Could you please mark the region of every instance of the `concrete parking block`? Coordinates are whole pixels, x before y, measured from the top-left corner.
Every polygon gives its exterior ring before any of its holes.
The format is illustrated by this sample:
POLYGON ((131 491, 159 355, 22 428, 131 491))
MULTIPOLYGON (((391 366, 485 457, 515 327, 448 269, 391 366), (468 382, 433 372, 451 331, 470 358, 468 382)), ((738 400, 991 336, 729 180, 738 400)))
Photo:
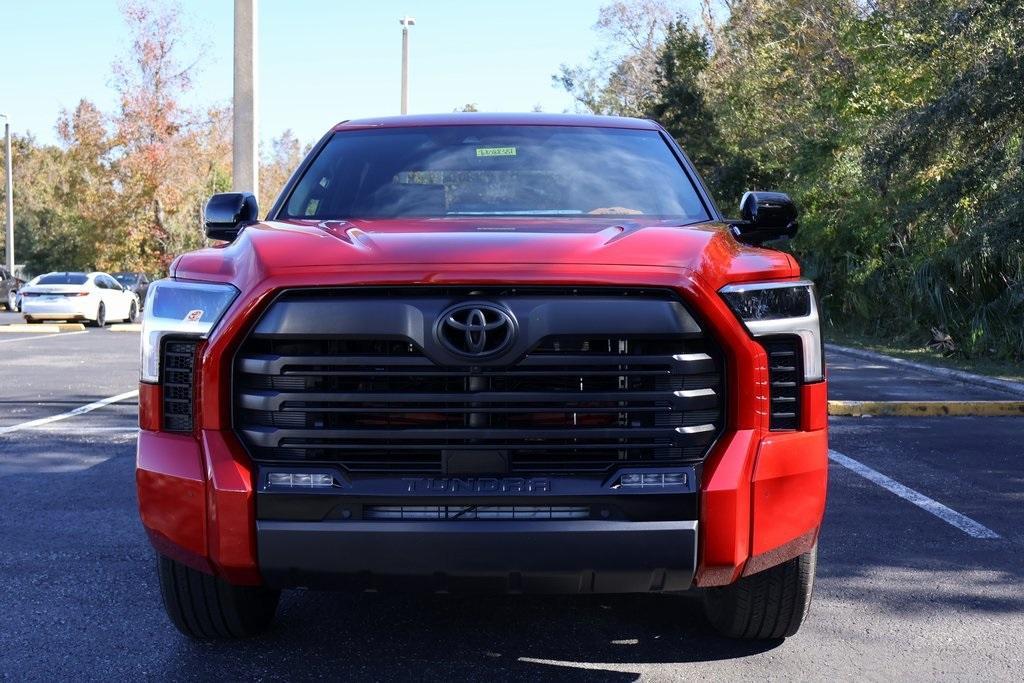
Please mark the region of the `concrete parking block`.
POLYGON ((12 323, 0 326, 0 333, 52 333, 82 331, 86 328, 82 323, 56 323, 42 324, 12 323))
POLYGON ((110 331, 119 332, 141 332, 142 328, 142 325, 137 323, 125 323, 123 324, 113 324, 109 326, 110 331))

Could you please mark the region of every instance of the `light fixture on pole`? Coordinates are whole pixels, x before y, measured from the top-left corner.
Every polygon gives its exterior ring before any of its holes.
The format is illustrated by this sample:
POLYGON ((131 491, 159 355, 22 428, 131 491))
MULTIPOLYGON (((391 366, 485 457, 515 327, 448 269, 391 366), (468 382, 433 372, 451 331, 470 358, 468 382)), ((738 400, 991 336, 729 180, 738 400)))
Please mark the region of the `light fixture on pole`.
POLYGON ((399 20, 402 27, 402 57, 401 80, 401 99, 400 114, 405 115, 408 111, 408 87, 409 65, 409 27, 415 25, 415 18, 406 16, 399 20))

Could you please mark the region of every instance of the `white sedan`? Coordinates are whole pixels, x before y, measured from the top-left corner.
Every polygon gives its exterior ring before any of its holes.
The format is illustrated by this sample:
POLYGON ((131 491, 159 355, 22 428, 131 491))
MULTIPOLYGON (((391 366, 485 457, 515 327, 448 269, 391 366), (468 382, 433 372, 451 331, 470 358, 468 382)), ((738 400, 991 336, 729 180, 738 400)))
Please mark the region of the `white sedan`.
POLYGON ((85 321, 102 328, 110 320, 136 321, 140 306, 136 295, 122 286, 109 274, 98 272, 89 273, 79 272, 54 272, 42 276, 29 288, 23 289, 21 310, 27 323, 33 323, 45 320, 64 320, 85 321))

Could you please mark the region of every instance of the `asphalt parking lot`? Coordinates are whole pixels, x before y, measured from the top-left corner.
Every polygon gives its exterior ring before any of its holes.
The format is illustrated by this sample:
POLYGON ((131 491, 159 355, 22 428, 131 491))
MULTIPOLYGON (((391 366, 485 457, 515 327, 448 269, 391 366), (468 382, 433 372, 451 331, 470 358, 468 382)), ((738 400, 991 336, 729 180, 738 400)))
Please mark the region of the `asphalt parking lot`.
MULTIPOLYGON (((603 681, 710 679, 1019 679, 1024 668, 1024 418, 839 418, 832 421, 831 446, 839 456, 832 464, 829 505, 820 548, 818 583, 810 619, 798 635, 782 643, 744 643, 717 638, 702 617, 696 596, 530 597, 472 597, 287 593, 273 631, 261 639, 240 643, 195 644, 178 635, 164 616, 157 593, 153 557, 137 517, 133 482, 138 334, 93 329, 61 336, 0 334, 0 489, 0 676, 10 680, 184 678, 250 679, 501 680, 516 678, 603 681), (123 400, 56 421, 54 416, 125 393, 123 400)), ((839 398, 877 398, 883 387, 906 383, 877 368, 870 374, 855 359, 832 356, 839 398)), ((959 395, 970 388, 924 378, 922 391, 959 395)))

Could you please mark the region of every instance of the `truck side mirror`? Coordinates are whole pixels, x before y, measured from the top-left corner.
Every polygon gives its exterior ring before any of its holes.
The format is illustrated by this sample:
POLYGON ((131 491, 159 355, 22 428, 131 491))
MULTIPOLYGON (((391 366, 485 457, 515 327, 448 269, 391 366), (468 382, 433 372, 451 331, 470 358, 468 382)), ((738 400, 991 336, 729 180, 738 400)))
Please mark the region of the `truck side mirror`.
POLYGON ((797 221, 798 212, 796 206, 787 194, 777 192, 749 191, 744 193, 740 203, 741 220, 732 223, 734 234, 739 241, 754 245, 760 245, 767 241, 783 237, 793 237, 797 233, 799 225, 797 221))
POLYGON ((212 195, 205 208, 204 213, 205 234, 208 238, 217 240, 232 241, 245 226, 258 220, 258 204, 255 196, 251 193, 220 193, 212 195))

